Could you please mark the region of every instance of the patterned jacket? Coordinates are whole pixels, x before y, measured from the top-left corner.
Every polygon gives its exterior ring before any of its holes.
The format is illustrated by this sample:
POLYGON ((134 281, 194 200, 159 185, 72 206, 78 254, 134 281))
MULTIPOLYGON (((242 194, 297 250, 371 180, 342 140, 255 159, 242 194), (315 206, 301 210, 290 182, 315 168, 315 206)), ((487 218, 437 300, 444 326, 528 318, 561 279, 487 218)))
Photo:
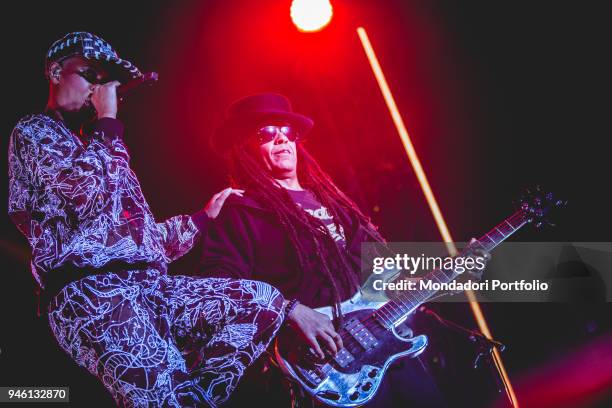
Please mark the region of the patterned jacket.
POLYGON ((81 268, 100 268, 112 261, 131 263, 148 262, 164 265, 190 251, 207 219, 203 210, 193 216, 181 215, 173 217, 162 223, 156 222, 142 193, 138 180, 129 166, 130 157, 122 139, 124 125, 116 119, 104 118, 93 123, 90 140, 86 145, 60 121, 46 114, 24 116, 16 125, 11 135, 9 147, 9 216, 28 240, 32 250, 32 272, 39 285, 44 288, 45 276, 51 271, 65 265, 81 268))

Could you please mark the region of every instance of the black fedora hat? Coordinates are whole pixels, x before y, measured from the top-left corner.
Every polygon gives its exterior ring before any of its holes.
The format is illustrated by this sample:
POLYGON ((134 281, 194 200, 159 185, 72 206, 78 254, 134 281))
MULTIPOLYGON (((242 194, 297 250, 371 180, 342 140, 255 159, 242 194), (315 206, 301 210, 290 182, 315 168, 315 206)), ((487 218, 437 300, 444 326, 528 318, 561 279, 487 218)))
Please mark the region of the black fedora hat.
POLYGON ((285 122, 297 128, 302 139, 313 126, 314 122, 306 116, 293 112, 289 99, 282 95, 274 93, 263 93, 244 97, 232 103, 228 108, 226 118, 223 124, 213 135, 211 140, 213 148, 220 153, 225 153, 236 143, 243 142, 256 127, 263 125, 268 121, 285 122))

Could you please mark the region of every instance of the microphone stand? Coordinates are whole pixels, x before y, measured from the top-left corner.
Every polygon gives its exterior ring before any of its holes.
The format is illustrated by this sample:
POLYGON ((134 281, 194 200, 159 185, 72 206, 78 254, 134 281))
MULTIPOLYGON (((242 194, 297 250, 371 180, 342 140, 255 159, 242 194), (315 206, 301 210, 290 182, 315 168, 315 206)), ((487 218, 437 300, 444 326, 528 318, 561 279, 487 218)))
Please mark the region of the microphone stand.
MULTIPOLYGON (((482 361, 493 362, 492 357, 494 349, 496 348, 501 352, 505 350, 505 345, 498 341, 488 338, 481 333, 462 326, 449 320, 445 319, 429 308, 422 304, 418 309, 419 311, 431 316, 442 325, 466 336, 472 342, 476 343, 478 352, 474 360, 473 367, 474 369, 478 368, 482 361)), ((493 373, 496 381, 498 393, 501 393, 505 389, 504 380, 499 371, 489 364, 489 367, 493 373)))

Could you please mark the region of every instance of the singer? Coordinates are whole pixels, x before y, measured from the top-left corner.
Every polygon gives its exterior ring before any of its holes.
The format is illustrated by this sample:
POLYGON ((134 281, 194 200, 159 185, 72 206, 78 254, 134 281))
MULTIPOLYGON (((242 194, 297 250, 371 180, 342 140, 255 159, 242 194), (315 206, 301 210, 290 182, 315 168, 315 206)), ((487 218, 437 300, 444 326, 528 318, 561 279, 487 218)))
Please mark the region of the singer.
POLYGON ((263 282, 233 279, 210 279, 167 275, 167 265, 190 250, 210 218, 216 217, 229 194, 242 195, 240 190, 227 189, 213 197, 204 209, 190 216, 179 215, 160 223, 156 222, 142 193, 138 180, 130 167, 130 157, 123 140, 123 125, 117 118, 116 86, 142 77, 141 71, 128 61, 120 58, 110 45, 98 36, 84 32, 74 32, 53 43, 46 56, 45 72, 49 82, 49 97, 45 112, 22 117, 12 132, 9 147, 9 216, 29 241, 32 252, 32 274, 42 289, 50 328, 59 345, 78 364, 99 378, 120 406, 162 406, 167 407, 216 406, 227 399, 245 370, 267 347, 283 321, 283 298, 275 288, 263 282), (86 121, 91 132, 82 134, 86 121))

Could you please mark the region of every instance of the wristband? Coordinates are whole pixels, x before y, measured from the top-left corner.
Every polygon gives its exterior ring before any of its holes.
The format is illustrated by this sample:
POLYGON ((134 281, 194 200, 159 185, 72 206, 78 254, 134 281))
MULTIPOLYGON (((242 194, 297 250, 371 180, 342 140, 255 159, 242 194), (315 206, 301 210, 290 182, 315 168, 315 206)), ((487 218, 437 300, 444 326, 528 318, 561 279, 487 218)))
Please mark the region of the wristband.
POLYGON ((287 304, 284 310, 284 320, 287 320, 290 314, 295 308, 299 303, 300 302, 296 299, 291 299, 287 304))

